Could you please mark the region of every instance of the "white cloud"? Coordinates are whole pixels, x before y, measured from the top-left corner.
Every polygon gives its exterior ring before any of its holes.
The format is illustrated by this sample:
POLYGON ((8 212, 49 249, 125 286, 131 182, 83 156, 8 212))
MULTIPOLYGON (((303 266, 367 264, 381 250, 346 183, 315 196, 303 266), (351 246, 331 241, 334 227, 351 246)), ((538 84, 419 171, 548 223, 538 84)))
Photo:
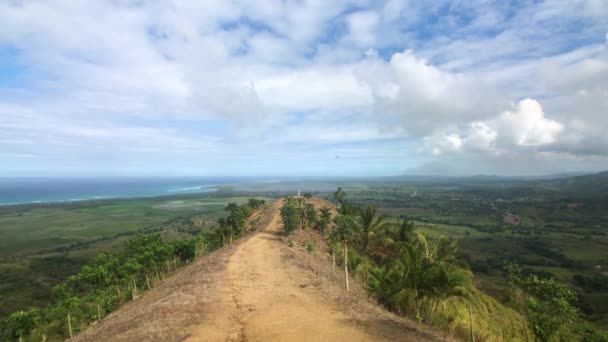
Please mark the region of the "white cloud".
POLYGON ((375 30, 379 22, 379 15, 374 11, 358 11, 347 16, 346 21, 350 36, 346 39, 351 39, 356 44, 362 46, 370 46, 374 44, 376 40, 375 30))
POLYGON ((369 106, 372 100, 367 87, 359 82, 354 76, 350 67, 314 67, 295 71, 281 71, 258 78, 255 82, 255 87, 265 104, 282 111, 304 111, 323 108, 328 109, 336 109, 369 106))
POLYGON ((382 120, 395 129, 395 124, 410 135, 415 136, 424 136, 435 130, 439 124, 446 127, 468 121, 483 118, 487 112, 496 110, 498 101, 491 88, 483 78, 473 75, 447 72, 431 64, 426 60, 416 56, 410 50, 393 54, 388 63, 372 56, 369 60, 358 67, 357 72, 360 78, 369 85, 374 96, 375 111, 382 120))
POLYGON ((454 152, 459 152, 463 146, 463 140, 458 134, 454 133, 439 133, 431 136, 425 137, 423 141, 423 146, 421 151, 428 151, 434 156, 439 156, 445 153, 454 152))
POLYGON ((559 122, 546 118, 541 106, 538 102, 532 99, 523 99, 513 111, 506 111, 494 118, 483 121, 475 121, 460 129, 456 128, 451 132, 440 131, 424 138, 424 142, 421 151, 428 151, 435 156, 451 152, 469 152, 495 155, 499 155, 533 147, 547 146, 556 142, 559 136, 564 130, 564 125, 559 122))
MULTIPOLYGON (((65 0, 52 2, 32 1, 0 4, 0 49, 11 48, 10 65, 15 64, 17 85, 7 85, 0 94, 1 135, 0 152, 15 150, 15 155, 80 156, 93 149, 95 154, 118 161, 123 150, 169 156, 175 152, 189 155, 189 160, 203 160, 229 153, 233 159, 256 158, 245 153, 253 145, 260 155, 278 147, 278 159, 289 155, 286 145, 304 150, 345 145, 361 158, 381 154, 393 172, 410 160, 389 161, 398 144, 440 157, 475 155, 496 164, 496 156, 518 157, 522 168, 530 158, 564 156, 603 158, 608 154, 608 140, 603 129, 608 125, 608 61, 601 1, 529 3, 517 8, 505 3, 433 1, 427 2, 393 0, 377 3, 359 0, 331 1, 152 1, 124 2, 88 1, 84 4, 65 0), (524 97, 516 106, 508 105, 524 97)), ((154 161, 142 157, 142 164, 154 161)))
POLYGON ((525 99, 520 101, 515 111, 507 111, 501 114, 498 119, 490 122, 490 125, 495 127, 498 132, 516 145, 523 146, 532 146, 545 145, 553 143, 557 140, 558 134, 562 132, 564 128, 564 124, 546 118, 541 106, 538 102, 532 99, 525 99))
POLYGON ((466 144, 468 148, 474 151, 491 152, 495 149, 495 145, 498 133, 495 129, 491 127, 485 122, 478 121, 470 124, 470 128, 466 140, 466 144))

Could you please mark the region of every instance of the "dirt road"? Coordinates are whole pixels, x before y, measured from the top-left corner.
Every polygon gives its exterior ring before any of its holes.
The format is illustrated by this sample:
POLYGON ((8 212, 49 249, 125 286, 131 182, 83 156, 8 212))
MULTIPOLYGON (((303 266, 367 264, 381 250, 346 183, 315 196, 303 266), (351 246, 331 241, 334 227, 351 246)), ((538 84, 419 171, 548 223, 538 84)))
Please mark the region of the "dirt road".
POLYGON ((331 288, 341 296, 343 291, 338 283, 328 281, 317 281, 318 273, 312 272, 313 266, 295 265, 292 261, 298 258, 293 248, 287 247, 281 232, 282 227, 278 213, 280 203, 273 203, 266 220, 267 224, 252 235, 243 239, 215 256, 224 266, 209 269, 199 260, 173 277, 152 290, 141 299, 129 304, 86 333, 79 336, 75 340, 139 340, 236 341, 408 341, 434 340, 433 336, 421 331, 411 322, 397 317, 368 302, 362 304, 356 299, 349 299, 356 305, 350 310, 351 305, 337 302, 331 296, 321 293, 331 288))

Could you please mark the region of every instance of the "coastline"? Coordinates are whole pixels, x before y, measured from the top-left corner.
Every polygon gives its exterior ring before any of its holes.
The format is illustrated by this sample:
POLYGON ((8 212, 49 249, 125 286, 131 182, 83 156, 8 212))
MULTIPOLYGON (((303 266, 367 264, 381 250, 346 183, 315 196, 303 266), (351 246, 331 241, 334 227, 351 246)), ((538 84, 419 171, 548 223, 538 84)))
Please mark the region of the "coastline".
POLYGON ((94 196, 86 198, 75 198, 51 200, 38 200, 26 202, 0 202, 0 209, 15 207, 40 207, 57 206, 73 204, 99 203, 119 201, 127 201, 147 199, 160 199, 183 198, 204 194, 214 193, 219 191, 220 187, 216 185, 200 187, 200 191, 188 191, 180 192, 180 190, 170 191, 166 191, 169 193, 162 193, 146 195, 142 194, 122 195, 94 196))

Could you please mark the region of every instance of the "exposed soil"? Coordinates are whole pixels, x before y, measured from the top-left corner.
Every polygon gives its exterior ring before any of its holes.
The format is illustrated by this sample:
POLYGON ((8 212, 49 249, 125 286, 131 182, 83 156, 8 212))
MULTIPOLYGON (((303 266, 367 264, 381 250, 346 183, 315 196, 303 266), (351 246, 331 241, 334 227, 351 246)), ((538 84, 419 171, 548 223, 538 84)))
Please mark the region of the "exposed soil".
MULTIPOLYGON (((334 273, 323 242, 316 233, 301 231, 294 234, 294 246, 288 248, 278 213, 281 202, 277 201, 256 216, 260 218, 259 230, 227 247, 199 259, 159 284, 136 301, 131 302, 72 340, 77 341, 342 341, 420 341, 441 340, 440 336, 408 320, 389 313, 371 301, 362 289, 355 284, 348 294, 343 288, 343 274, 338 266, 334 273), (314 253, 307 253, 302 246, 304 239, 315 246, 314 253)), ((331 205, 325 201, 314 199, 315 205, 331 205)))

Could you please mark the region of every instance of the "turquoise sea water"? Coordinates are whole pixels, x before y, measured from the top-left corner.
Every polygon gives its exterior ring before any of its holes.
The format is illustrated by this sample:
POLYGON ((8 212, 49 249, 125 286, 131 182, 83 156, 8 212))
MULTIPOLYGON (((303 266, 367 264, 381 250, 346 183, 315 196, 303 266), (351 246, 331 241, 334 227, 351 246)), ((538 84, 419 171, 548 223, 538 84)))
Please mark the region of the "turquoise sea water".
POLYGON ((219 185, 234 184, 254 181, 250 179, 212 177, 183 177, 175 178, 167 177, 145 178, 130 177, 126 178, 114 177, 110 178, 0 178, 0 205, 72 201, 98 199, 117 198, 144 197, 207 192, 215 191, 219 185))

